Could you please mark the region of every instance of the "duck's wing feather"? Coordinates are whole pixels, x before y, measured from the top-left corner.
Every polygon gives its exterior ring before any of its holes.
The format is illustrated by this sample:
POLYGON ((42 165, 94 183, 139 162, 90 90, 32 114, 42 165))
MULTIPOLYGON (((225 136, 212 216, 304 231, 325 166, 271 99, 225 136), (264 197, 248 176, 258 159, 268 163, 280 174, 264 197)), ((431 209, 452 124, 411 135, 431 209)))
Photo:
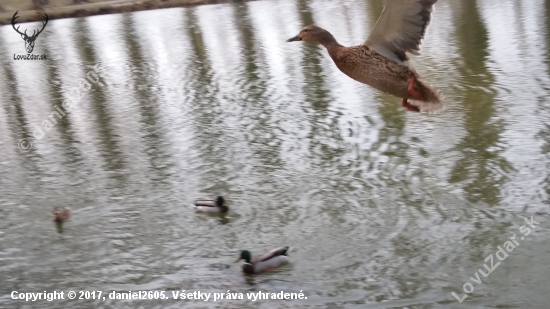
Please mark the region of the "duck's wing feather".
POLYGON ((266 261, 273 258, 277 256, 286 255, 289 248, 288 246, 284 247, 278 248, 270 251, 254 258, 253 263, 256 263, 266 261))
POLYGON ((269 269, 273 269, 276 268, 289 261, 289 258, 285 255, 279 255, 271 258, 267 260, 253 264, 253 272, 256 273, 260 273, 265 271, 269 269))
POLYGON ((439 0, 387 0, 384 9, 367 40, 363 44, 385 57, 397 62, 402 63, 408 60, 407 51, 418 56, 420 53, 420 45, 431 19, 434 4, 439 0))
POLYGON ((212 207, 216 207, 216 201, 212 200, 199 200, 195 201, 195 206, 201 206, 212 207))

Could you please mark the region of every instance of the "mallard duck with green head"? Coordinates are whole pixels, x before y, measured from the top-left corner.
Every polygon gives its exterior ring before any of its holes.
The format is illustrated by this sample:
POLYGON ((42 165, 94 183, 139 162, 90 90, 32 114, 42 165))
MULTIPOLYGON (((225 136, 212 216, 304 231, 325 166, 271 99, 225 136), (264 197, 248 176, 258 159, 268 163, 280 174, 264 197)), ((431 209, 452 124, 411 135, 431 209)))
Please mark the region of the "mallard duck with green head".
POLYGON ((324 46, 340 71, 357 81, 367 84, 383 92, 402 98, 402 106, 411 111, 432 113, 440 111, 443 107, 442 99, 437 91, 420 79, 419 75, 408 62, 409 58, 407 52, 419 56, 421 42, 431 19, 434 4, 439 0, 386 0, 384 9, 367 40, 362 45, 347 47, 341 46, 330 32, 315 25, 309 25, 302 29, 298 35, 287 40, 287 42, 302 41, 318 43, 324 46))
POLYGON ((218 196, 215 200, 199 200, 195 201, 196 210, 203 212, 216 213, 223 213, 228 212, 229 208, 226 204, 225 200, 222 196, 218 196))
POLYGON ((280 248, 274 249, 266 253, 260 255, 253 258, 250 252, 246 250, 241 251, 239 258, 235 262, 242 260, 246 261, 242 266, 242 271, 247 274, 258 274, 278 267, 290 261, 287 255, 289 251, 289 246, 280 248))

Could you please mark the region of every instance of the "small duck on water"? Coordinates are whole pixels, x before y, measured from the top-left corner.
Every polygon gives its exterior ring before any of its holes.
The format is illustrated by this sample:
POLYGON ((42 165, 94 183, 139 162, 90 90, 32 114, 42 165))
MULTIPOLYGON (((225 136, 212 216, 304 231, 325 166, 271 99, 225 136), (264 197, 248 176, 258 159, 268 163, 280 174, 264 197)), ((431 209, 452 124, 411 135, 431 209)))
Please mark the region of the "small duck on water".
POLYGON ((287 246, 285 247, 277 248, 258 256, 253 259, 251 253, 247 250, 243 250, 238 258, 235 262, 242 260, 246 262, 242 266, 242 271, 247 274, 258 274, 278 267, 290 261, 287 255, 289 251, 289 247, 287 246))
POLYGON ((195 203, 196 209, 197 211, 213 213, 224 213, 228 211, 229 207, 225 204, 225 200, 222 196, 218 196, 215 200, 197 200, 195 203))
POLYGON ((61 223, 70 218, 71 213, 71 209, 68 207, 54 207, 52 211, 53 215, 53 216, 52 220, 57 223, 61 223))
POLYGON ((444 105, 438 91, 420 79, 419 75, 408 62, 409 58, 407 52, 419 56, 421 42, 431 19, 434 4, 439 0, 386 0, 384 9, 367 40, 361 45, 346 47, 339 44, 332 34, 326 30, 314 25, 305 26, 299 34, 287 40, 287 42, 304 41, 318 43, 324 46, 340 71, 355 80, 392 95, 402 98, 402 106, 411 111, 433 113, 440 111, 444 105), (409 104, 408 99, 413 99, 409 104))

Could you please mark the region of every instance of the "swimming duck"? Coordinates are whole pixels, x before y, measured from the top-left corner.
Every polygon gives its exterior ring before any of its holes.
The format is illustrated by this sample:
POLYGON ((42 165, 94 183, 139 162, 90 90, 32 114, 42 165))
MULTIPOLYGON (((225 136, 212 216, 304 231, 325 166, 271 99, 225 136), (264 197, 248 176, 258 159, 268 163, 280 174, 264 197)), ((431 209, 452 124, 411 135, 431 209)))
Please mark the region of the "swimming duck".
POLYGON ((68 219, 69 219, 70 215, 71 215, 71 211, 69 207, 54 207, 52 211, 53 214, 53 218, 52 219, 54 222, 61 223, 68 219))
POLYGON ((402 106, 411 111, 433 113, 439 111, 443 108, 443 103, 437 91, 429 85, 422 81, 417 73, 408 62, 409 58, 406 53, 420 55, 420 45, 430 21, 434 4, 439 0, 386 0, 384 9, 367 40, 362 45, 347 47, 341 46, 330 32, 315 25, 310 25, 303 28, 299 34, 287 40, 287 42, 304 41, 322 44, 327 50, 339 70, 355 80, 369 85, 383 92, 402 98, 402 106), (408 99, 413 99, 409 104, 408 99))
POLYGON ((214 213, 224 213, 228 211, 229 207, 225 204, 225 200, 222 196, 218 196, 216 200, 197 200, 195 203, 196 208, 198 211, 214 213))
POLYGON ((268 252, 258 256, 253 259, 251 253, 247 250, 243 250, 238 258, 235 262, 241 261, 241 259, 246 261, 242 266, 243 272, 247 274, 256 274, 276 268, 289 261, 287 254, 288 254, 289 248, 288 246, 280 248, 274 249, 268 252))

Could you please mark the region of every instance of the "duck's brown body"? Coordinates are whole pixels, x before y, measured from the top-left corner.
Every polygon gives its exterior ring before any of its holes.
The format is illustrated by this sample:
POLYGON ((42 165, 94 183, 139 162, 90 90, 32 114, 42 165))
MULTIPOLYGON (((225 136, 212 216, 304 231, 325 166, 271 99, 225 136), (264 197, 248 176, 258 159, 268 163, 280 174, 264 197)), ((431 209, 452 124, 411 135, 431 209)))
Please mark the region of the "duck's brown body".
POLYGON ((438 93, 431 87, 422 82, 418 74, 409 66, 392 61, 363 45, 349 47, 339 46, 331 46, 327 48, 329 54, 340 71, 357 81, 366 84, 383 92, 399 97, 407 99, 415 99, 408 90, 408 84, 411 77, 415 77, 415 81, 413 85, 413 89, 422 95, 425 101, 439 101, 438 93))
POLYGON ((71 212, 70 208, 68 207, 54 207, 54 209, 52 211, 53 215, 52 220, 57 223, 61 223, 70 218, 71 212))

